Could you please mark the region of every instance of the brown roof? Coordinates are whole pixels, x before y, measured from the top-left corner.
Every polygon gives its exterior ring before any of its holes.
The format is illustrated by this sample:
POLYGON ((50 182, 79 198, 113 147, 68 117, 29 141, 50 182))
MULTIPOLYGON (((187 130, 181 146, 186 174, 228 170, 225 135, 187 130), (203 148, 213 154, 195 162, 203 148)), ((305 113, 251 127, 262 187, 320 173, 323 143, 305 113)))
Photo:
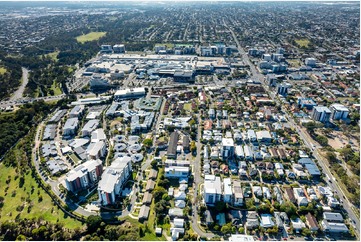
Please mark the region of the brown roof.
POLYGON ((296 202, 296 199, 294 195, 293 189, 290 187, 286 187, 285 190, 288 197, 291 202, 296 202))
POLYGON ((146 191, 148 191, 153 190, 155 186, 155 182, 152 180, 148 180, 146 186, 146 191))
POLYGON ((152 194, 148 192, 146 192, 145 194, 144 192, 143 201, 142 199, 143 204, 150 204, 152 200, 152 194))
POLYGON ((319 228, 316 218, 311 214, 309 213, 304 217, 306 217, 307 223, 308 224, 310 228, 319 228))
POLYGON ((157 177, 158 172, 154 169, 151 169, 149 175, 149 179, 156 179, 157 177))

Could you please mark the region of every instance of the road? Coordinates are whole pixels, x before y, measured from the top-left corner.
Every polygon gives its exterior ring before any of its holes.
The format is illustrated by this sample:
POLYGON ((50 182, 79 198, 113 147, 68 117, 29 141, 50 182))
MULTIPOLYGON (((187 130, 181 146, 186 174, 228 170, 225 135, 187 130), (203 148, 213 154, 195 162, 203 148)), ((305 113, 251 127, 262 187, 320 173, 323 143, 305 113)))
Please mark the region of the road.
POLYGON ((48 96, 44 97, 32 98, 27 97, 18 99, 13 101, 9 100, 10 101, 4 101, 0 102, 0 108, 5 108, 9 106, 19 106, 23 105, 27 103, 31 103, 35 101, 37 101, 44 100, 45 102, 52 101, 57 101, 66 97, 65 93, 57 96, 48 96))
POLYGON ((200 226, 199 222, 200 220, 197 209, 201 201, 198 201, 198 192, 199 186, 203 183, 203 179, 201 175, 201 149, 202 145, 200 141, 201 139, 201 133, 202 121, 200 117, 200 114, 198 114, 198 120, 197 141, 197 155, 193 165, 194 179, 193 189, 194 193, 193 195, 192 212, 194 215, 191 217, 192 221, 191 220, 192 227, 195 233, 202 237, 206 237, 210 239, 211 238, 215 236, 215 234, 209 232, 207 233, 202 231, 199 226, 200 226))
MULTIPOLYGON (((304 141, 306 146, 313 152, 313 156, 317 159, 318 163, 321 167, 323 173, 327 174, 329 177, 333 177, 326 160, 319 153, 318 149, 322 147, 318 146, 316 147, 312 147, 315 142, 303 129, 299 127, 297 123, 293 120, 295 119, 289 115, 288 112, 275 96, 274 92, 271 92, 268 86, 264 81, 264 76, 258 72, 256 68, 253 64, 249 59, 247 54, 241 46, 232 29, 226 25, 225 20, 224 23, 225 27, 229 29, 236 43, 238 51, 242 56, 244 62, 249 65, 252 75, 253 79, 261 82, 263 86, 268 93, 271 98, 276 102, 277 106, 280 106, 286 117, 289 121, 293 127, 295 127, 300 136, 304 141)), ((337 182, 332 183, 328 181, 326 182, 333 190, 339 197, 342 204, 344 208, 347 212, 351 220, 356 222, 355 227, 357 238, 360 238, 360 221, 354 210, 352 208, 353 205, 349 202, 347 198, 337 182)))
POLYGON ((29 70, 23 67, 22 68, 22 82, 19 88, 15 92, 10 99, 10 101, 15 101, 22 98, 25 88, 28 82, 29 70))

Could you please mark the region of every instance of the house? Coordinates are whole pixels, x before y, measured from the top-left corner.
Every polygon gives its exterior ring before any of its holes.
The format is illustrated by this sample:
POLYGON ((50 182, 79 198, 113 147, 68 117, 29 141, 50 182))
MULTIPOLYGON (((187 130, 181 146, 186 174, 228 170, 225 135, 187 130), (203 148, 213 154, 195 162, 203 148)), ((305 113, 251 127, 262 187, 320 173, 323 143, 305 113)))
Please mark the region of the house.
POLYGON ((264 186, 263 188, 262 186, 263 196, 263 197, 267 198, 269 200, 272 198, 269 188, 264 186))
POLYGON ((265 143, 267 144, 272 142, 272 138, 270 132, 265 130, 261 130, 263 131, 257 131, 256 134, 258 142, 265 143))
POLYGON ((323 231, 331 233, 348 233, 349 231, 349 229, 347 227, 344 223, 340 223, 330 222, 326 220, 323 220, 321 223, 321 224, 323 231))
POLYGON ((296 203, 297 201, 295 197, 294 193, 291 187, 286 187, 285 190, 286 194, 288 198, 292 203, 296 203))
POLYGON ((292 225, 294 230, 297 232, 298 231, 300 231, 307 226, 305 224, 300 218, 296 218, 292 220, 291 218, 291 225, 292 225))
POLYGON ((189 167, 171 166, 165 168, 165 177, 170 178, 175 178, 188 177, 189 173, 189 167))
POLYGON ((251 161, 254 159, 254 155, 252 150, 250 146, 249 145, 245 145, 244 147, 244 151, 245 159, 251 161))
POLYGON ((259 225, 258 214, 256 211, 248 211, 247 216, 246 223, 246 227, 247 229, 251 229, 258 228, 259 225))
POLYGON ((289 225, 290 221, 287 214, 288 213, 282 212, 281 211, 280 215, 286 225, 289 225))
POLYGON ((149 173, 149 174, 148 178, 154 180, 157 178, 158 172, 157 170, 153 169, 151 169, 149 173))
POLYGON ((177 200, 185 200, 186 199, 186 195, 184 191, 179 191, 175 194, 174 195, 174 199, 177 200))
POLYGON ((253 236, 249 235, 237 234, 232 234, 230 238, 229 239, 230 242, 251 242, 255 241, 253 236))
POLYGON ((138 221, 142 222, 146 220, 148 220, 149 213, 150 211, 150 207, 145 205, 142 205, 140 209, 138 217, 138 221))
POLYGON ((233 157, 234 153, 234 142, 232 138, 222 138, 222 155, 223 159, 225 159, 233 157))
POLYGON ((275 225, 273 221, 273 218, 271 214, 261 214, 261 221, 260 226, 264 228, 270 228, 274 226, 275 225))
POLYGON ((107 167, 103 173, 100 181, 98 184, 98 193, 100 201, 103 206, 115 203, 116 199, 116 196, 119 196, 122 188, 125 184, 132 173, 132 169, 131 158, 126 156, 120 158, 116 158, 111 164, 111 165, 107 167))
POLYGON ((174 131, 170 136, 170 138, 167 151, 167 157, 173 159, 175 159, 177 155, 177 145, 179 137, 179 135, 177 131, 174 131))
POLYGON ((183 217, 183 209, 179 208, 170 208, 168 212, 169 217, 173 218, 176 217, 183 217))
POLYGON ((306 218, 306 224, 308 227, 312 232, 317 232, 319 230, 319 226, 317 221, 315 217, 311 214, 309 213, 305 216, 306 218))
POLYGON ((155 188, 156 183, 152 180, 149 179, 146 184, 146 188, 145 189, 150 192, 151 191, 155 188))
POLYGON ((328 212, 324 212, 323 215, 323 219, 329 222, 343 222, 344 220, 341 214, 340 213, 328 212))
POLYGON ((221 180, 220 177, 217 177, 213 175, 205 175, 204 186, 204 195, 203 193, 205 203, 209 205, 214 205, 216 202, 221 200, 222 192, 221 180))
POLYGON ((243 192, 241 186, 241 182, 237 180, 234 180, 233 183, 233 192, 234 196, 233 205, 236 206, 243 206, 243 197, 244 199, 243 192))
POLYGON ((295 198, 296 198, 298 206, 306 206, 308 205, 308 201, 305 195, 303 188, 293 188, 295 198))
POLYGON ((142 204, 143 203, 145 205, 150 205, 152 201, 152 197, 153 197, 151 193, 147 192, 145 192, 143 196, 142 204))
POLYGON ((175 207, 179 208, 183 208, 181 209, 185 208, 186 204, 187 203, 183 200, 175 200, 175 207))
POLYGON ((190 141, 188 136, 186 135, 184 135, 183 138, 183 144, 182 142, 183 147, 183 151, 185 152, 189 152, 190 150, 190 141))
POLYGON ((223 181, 223 201, 226 203, 231 203, 232 201, 233 196, 232 185, 231 178, 224 178, 223 181))

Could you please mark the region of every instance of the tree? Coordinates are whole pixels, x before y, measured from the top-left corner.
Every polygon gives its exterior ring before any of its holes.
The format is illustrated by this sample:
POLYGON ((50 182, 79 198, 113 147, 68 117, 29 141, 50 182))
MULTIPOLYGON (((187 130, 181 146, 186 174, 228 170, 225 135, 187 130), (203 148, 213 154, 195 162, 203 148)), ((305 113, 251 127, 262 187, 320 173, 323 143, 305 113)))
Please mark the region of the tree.
POLYGON ((150 148, 153 144, 153 143, 152 139, 148 139, 150 138, 146 139, 143 141, 143 145, 147 148, 150 148))
POLYGON ((297 207, 291 202, 287 202, 283 203, 280 207, 280 211, 285 212, 286 212, 286 214, 290 217, 291 215, 295 215, 297 211, 297 207))
POLYGON ((321 135, 317 135, 316 137, 316 141, 319 143, 321 144, 319 145, 326 146, 328 145, 328 141, 327 137, 321 135))
POLYGON ((154 169, 158 168, 157 167, 158 162, 155 160, 154 159, 151 163, 152 168, 154 169))
POLYGON ((311 231, 307 228, 302 228, 301 235, 302 233, 302 235, 307 237, 311 235, 311 231))
POLYGON ((222 201, 217 201, 215 205, 215 208, 217 212, 223 212, 226 207, 226 203, 225 203, 222 201))
POLYGON ((155 202, 159 201, 162 197, 163 195, 167 193, 166 189, 162 187, 159 186, 157 187, 153 190, 153 194, 155 202))
POLYGON ((99 216, 94 215, 90 215, 86 220, 86 222, 88 229, 89 232, 95 232, 100 225, 102 221, 102 218, 99 216))
POLYGON ((192 141, 190 145, 190 149, 192 153, 195 153, 197 149, 196 145, 194 141, 192 141))
POLYGON ((232 232, 232 225, 229 223, 224 225, 221 227, 221 232, 224 234, 228 234, 232 232))

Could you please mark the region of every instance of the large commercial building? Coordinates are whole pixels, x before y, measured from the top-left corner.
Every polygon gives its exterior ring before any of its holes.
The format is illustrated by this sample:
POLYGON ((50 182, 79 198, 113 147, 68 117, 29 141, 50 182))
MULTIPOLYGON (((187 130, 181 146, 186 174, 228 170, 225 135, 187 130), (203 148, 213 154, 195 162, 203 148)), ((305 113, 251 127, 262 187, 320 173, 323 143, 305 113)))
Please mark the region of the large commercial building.
POLYGON ((89 187, 93 184, 99 179, 101 175, 103 170, 102 161, 100 160, 90 160, 76 167, 72 170, 67 173, 65 181, 66 187, 69 191, 76 192, 89 187))
POLYGON ((131 157, 125 156, 120 158, 116 158, 109 167, 106 168, 104 172, 98 185, 98 192, 100 201, 103 206, 116 203, 116 198, 120 195, 121 191, 132 172, 131 157))
POLYGON ((72 118, 69 118, 66 122, 63 127, 63 136, 71 136, 76 134, 78 128, 79 122, 78 118, 76 117, 72 118))
POLYGON ((207 205, 214 205, 216 202, 221 200, 222 196, 222 187, 221 178, 213 175, 205 175, 204 188, 204 200, 207 205))
POLYGON ((146 93, 145 88, 133 88, 129 89, 125 89, 116 91, 115 95, 114 93, 114 98, 115 100, 130 99, 137 98, 145 96, 146 93))

